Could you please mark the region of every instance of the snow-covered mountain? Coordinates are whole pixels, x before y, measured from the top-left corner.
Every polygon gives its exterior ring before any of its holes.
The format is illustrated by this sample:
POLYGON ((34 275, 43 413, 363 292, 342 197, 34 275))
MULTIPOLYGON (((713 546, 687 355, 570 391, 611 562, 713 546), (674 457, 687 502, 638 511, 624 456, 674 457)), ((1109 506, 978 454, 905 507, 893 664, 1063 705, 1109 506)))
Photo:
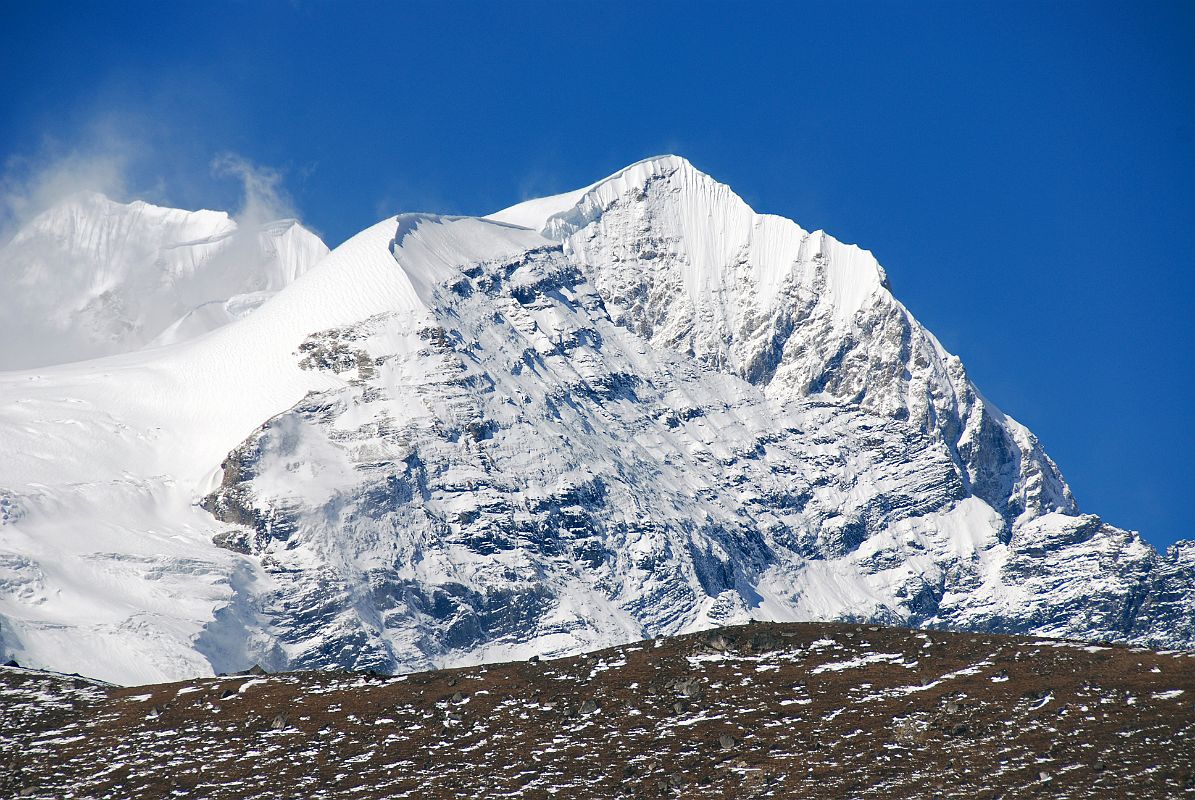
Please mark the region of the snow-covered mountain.
POLYGON ((580 191, 521 204, 484 219, 400 214, 359 233, 246 318, 171 346, 58 368, 0 374, 0 648, 23 662, 134 683, 264 665, 270 668, 336 666, 399 670, 578 650, 744 620, 842 619, 1132 641, 1164 646, 1195 646, 1195 547, 1183 542, 1161 556, 1137 536, 1080 513, 1061 475, 1031 433, 983 399, 953 357, 895 300, 872 254, 781 218, 756 214, 728 189, 678 157, 643 161, 580 191))
POLYGON ((278 220, 244 231, 224 212, 168 209, 138 201, 123 205, 97 193, 80 193, 36 216, 0 249, 0 279, 8 289, 0 322, 0 369, 29 368, 131 351, 149 344, 166 344, 195 336, 244 316, 309 269, 329 251, 320 239, 293 220, 278 220))

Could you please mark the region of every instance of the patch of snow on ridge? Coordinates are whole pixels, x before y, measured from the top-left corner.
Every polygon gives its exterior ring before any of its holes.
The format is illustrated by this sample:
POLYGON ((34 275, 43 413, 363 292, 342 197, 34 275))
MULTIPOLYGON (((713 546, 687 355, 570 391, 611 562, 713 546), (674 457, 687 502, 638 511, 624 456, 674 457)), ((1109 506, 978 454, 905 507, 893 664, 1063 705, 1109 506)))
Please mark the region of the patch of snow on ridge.
POLYGON ((900 653, 871 653, 844 661, 826 663, 810 669, 810 674, 820 674, 825 672, 840 671, 860 668, 874 663, 885 662, 899 664, 903 664, 904 656, 900 653))

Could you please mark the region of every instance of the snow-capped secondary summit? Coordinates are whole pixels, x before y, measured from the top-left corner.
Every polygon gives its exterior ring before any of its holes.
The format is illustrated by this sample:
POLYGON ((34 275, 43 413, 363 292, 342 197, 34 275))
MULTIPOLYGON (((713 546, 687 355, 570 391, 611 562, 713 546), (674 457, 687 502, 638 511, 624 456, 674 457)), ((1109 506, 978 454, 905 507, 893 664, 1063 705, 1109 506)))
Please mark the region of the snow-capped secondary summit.
POLYGON ((577 192, 522 203, 485 219, 405 214, 382 221, 349 240, 247 317, 185 342, 93 363, 0 376, 0 439, 12 456, 0 468, 0 656, 132 682, 243 668, 348 667, 391 671, 578 650, 745 620, 845 619, 1190 646, 1195 643, 1195 566, 1188 543, 1160 556, 1137 536, 1080 513, 1061 475, 1031 433, 983 399, 962 368, 891 294, 884 272, 869 252, 779 217, 756 214, 730 190, 676 156, 644 160, 577 192))
POLYGON ((0 249, 0 280, 13 289, 4 300, 0 324, 0 369, 28 368, 126 352, 151 344, 168 344, 198 335, 244 316, 306 271, 329 251, 319 238, 292 219, 276 220, 246 231, 224 212, 163 208, 143 202, 117 203, 98 193, 84 192, 73 196, 35 217, 0 249))

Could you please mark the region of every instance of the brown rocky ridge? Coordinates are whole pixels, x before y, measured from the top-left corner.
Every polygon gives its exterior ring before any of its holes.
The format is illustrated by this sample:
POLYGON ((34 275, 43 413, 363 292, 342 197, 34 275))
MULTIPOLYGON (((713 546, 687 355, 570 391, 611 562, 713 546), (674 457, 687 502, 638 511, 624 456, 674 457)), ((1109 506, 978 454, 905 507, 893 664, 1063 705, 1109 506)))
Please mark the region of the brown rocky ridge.
POLYGON ((1166 652, 1052 639, 820 623, 760 623, 621 646, 567 659, 486 665, 397 676, 336 672, 244 674, 127 689, 13 666, 0 669, 0 797, 69 798, 565 798, 676 797, 694 798, 1195 797, 1195 653, 1166 652))

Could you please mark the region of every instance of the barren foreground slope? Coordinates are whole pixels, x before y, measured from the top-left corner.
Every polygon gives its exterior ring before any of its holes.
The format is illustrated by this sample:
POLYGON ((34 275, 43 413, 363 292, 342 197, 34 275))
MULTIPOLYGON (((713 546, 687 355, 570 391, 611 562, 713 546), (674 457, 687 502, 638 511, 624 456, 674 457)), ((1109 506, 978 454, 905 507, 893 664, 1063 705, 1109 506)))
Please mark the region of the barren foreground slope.
POLYGON ((1195 656, 1064 641, 835 624, 754 624, 618 647, 562 660, 501 664, 392 677, 330 672, 242 675, 133 688, 114 688, 67 676, 10 668, 0 671, 0 796, 128 798, 187 797, 221 798, 730 797, 1195 797, 1195 656))

